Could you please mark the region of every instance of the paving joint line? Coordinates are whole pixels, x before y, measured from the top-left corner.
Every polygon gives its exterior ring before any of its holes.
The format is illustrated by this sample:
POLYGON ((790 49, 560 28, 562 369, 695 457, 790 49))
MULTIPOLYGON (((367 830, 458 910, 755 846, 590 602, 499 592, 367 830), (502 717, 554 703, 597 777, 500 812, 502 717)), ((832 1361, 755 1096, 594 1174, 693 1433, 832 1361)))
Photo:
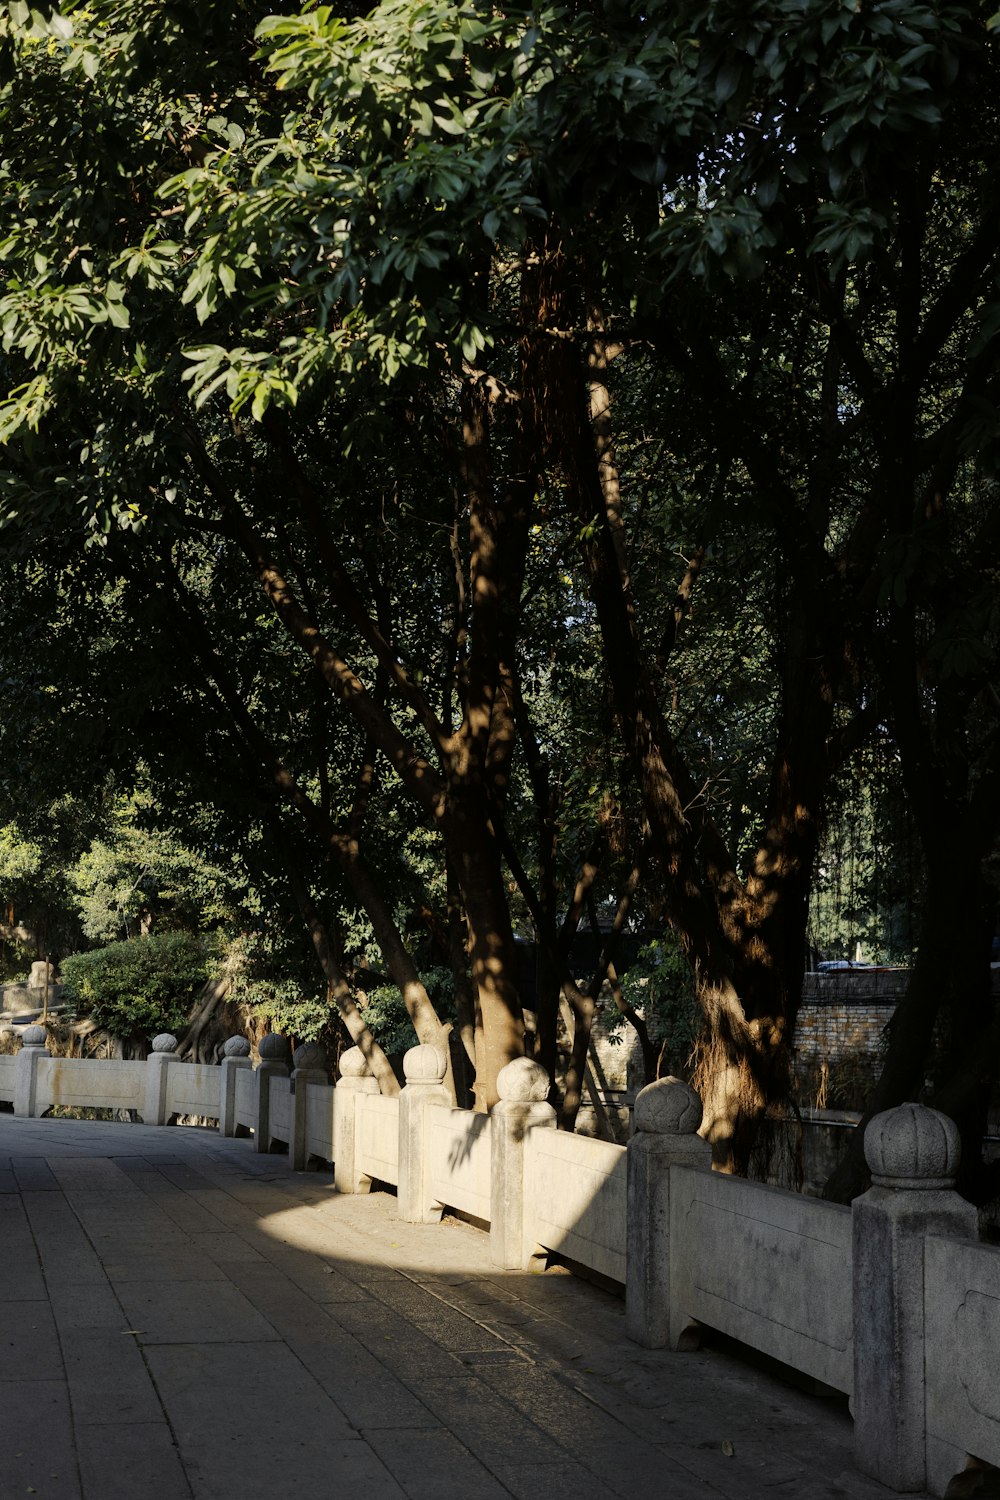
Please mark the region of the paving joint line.
MULTIPOLYGON (((170 1437, 171 1443, 177 1455, 178 1463, 191 1500, 195 1500, 194 1488, 187 1471, 178 1437, 161 1395, 160 1391, 146 1354, 146 1349, 137 1334, 135 1343, 170 1437)), ((60 1190, 99 1263, 106 1283, 120 1311, 124 1326, 120 1333, 137 1333, 128 1326, 129 1320, 113 1283, 105 1270, 103 1257, 96 1243, 60 1184, 60 1190)), ((71 1417, 75 1437, 77 1432, 73 1404, 70 1400, 71 1417)), ((87 1492, 83 1485, 81 1473, 81 1494, 84 1500, 88 1500, 87 1492)), ((88 1157, 87 1160, 96 1160, 109 1161, 109 1157, 88 1157)), ((78 1465, 79 1463, 79 1445, 75 1443, 78 1465)), ((67 1376, 67 1398, 69 1393, 67 1376)))

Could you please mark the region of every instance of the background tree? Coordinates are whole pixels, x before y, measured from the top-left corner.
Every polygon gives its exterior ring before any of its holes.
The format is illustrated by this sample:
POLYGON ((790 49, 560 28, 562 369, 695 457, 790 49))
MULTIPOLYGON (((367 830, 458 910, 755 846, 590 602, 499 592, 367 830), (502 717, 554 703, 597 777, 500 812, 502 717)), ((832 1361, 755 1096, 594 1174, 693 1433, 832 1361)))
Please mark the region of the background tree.
MULTIPOLYGON (((839 777, 872 736, 891 739, 919 832, 929 896, 913 984, 891 1044, 879 1107, 917 1088, 935 1019, 949 1016, 952 1105, 970 1145, 981 1126, 994 1048, 984 949, 997 814, 992 466, 996 320, 995 44, 980 6, 894 1, 832 15, 819 3, 503 13, 396 0, 357 20, 317 9, 261 23, 262 56, 229 40, 226 6, 212 6, 204 34, 190 11, 149 3, 124 15, 114 3, 8 22, 8 44, 19 65, 2 98, 12 144, 3 169, 14 231, 0 250, 12 283, 0 309, 9 364, 7 514, 21 544, 82 530, 103 547, 131 609, 181 647, 252 772, 294 813, 369 923, 421 1036, 439 1036, 440 1021, 406 949, 372 830, 370 786, 390 786, 410 838, 428 837, 444 887, 453 972, 470 951, 478 1100, 491 1102, 497 1068, 524 1045, 512 941, 511 884, 538 928, 546 971, 538 1043, 550 1062, 557 991, 568 994, 564 935, 599 887, 625 920, 637 902, 666 913, 688 955, 706 1022, 698 1074, 719 1166, 748 1170, 762 1113, 786 1096, 813 872, 839 777), (592 647, 571 686, 548 672, 573 725, 559 766, 531 709, 540 643, 582 636, 592 647), (342 795, 314 751, 335 744, 342 795), (573 778, 576 740, 601 774, 573 778), (44 117, 49 155, 39 161, 30 128, 44 117), (951 964, 945 934, 959 931, 963 960, 951 964)), ((586 1034, 588 995, 578 993, 579 1039, 586 1034)))

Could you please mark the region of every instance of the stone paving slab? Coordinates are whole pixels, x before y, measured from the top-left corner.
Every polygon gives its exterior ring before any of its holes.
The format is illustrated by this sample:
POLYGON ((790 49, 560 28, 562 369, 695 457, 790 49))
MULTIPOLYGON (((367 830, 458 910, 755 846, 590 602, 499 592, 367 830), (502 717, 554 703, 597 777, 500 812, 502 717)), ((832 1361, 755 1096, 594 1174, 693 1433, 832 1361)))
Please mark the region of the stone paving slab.
MULTIPOLYGON (((99 1496, 104 1500, 190 1500, 192 1491, 187 1467, 178 1451, 169 1424, 162 1418, 156 1422, 123 1426, 113 1423, 97 1426, 89 1424, 80 1426, 77 1431, 81 1492, 84 1500, 99 1496)), ((45 1489, 38 1488, 39 1497, 45 1496, 45 1489)))
POLYGON ((283 1500, 288 1493, 314 1500, 355 1493, 363 1500, 631 1500, 647 1496, 697 1500, 888 1500, 890 1492, 854 1471, 847 1404, 815 1397, 716 1348, 682 1355, 640 1350, 625 1339, 621 1299, 558 1270, 534 1275, 493 1271, 484 1234, 466 1224, 402 1225, 390 1194, 341 1197, 326 1173, 293 1174, 281 1156, 257 1156, 247 1140, 223 1140, 210 1130, 66 1121, 24 1121, 0 1112, 0 1498, 34 1493, 41 1500, 283 1500))
POLYGON ((416 1431, 404 1427, 365 1431, 367 1441, 399 1483, 410 1500, 509 1500, 510 1491, 449 1431, 439 1427, 416 1431))
POLYGON ((11 1498, 27 1494, 30 1489, 47 1500, 82 1500, 74 1433, 65 1381, 26 1381, 8 1365, 5 1371, 8 1378, 0 1379, 0 1412, 2 1416, 4 1440, 0 1445, 0 1495, 11 1498))
POLYGON ((155 1391, 149 1379, 145 1360, 134 1336, 117 1327, 106 1329, 67 1330, 60 1335, 74 1421, 78 1427, 109 1423, 148 1423, 162 1420, 162 1411, 155 1391))

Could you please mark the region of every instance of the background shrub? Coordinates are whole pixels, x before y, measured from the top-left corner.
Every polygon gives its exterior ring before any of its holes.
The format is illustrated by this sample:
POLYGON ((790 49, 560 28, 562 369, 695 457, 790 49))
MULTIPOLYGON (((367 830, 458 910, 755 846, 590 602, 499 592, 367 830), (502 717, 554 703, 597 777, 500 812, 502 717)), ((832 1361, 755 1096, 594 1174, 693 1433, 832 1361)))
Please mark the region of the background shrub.
POLYGON ((209 943, 183 931, 137 937, 64 958, 60 967, 67 996, 81 1015, 86 1015, 114 1036, 124 1039, 151 1037, 162 1031, 177 1032, 185 1026, 196 993, 216 966, 209 943))

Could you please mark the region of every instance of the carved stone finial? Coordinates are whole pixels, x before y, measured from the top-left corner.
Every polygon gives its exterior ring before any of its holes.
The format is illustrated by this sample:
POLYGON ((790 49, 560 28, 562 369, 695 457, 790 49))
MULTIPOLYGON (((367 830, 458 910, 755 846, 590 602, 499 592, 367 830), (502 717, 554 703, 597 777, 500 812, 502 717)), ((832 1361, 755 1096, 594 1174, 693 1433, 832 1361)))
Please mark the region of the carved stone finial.
POLYGON ((46 1027, 40 1025, 29 1025, 22 1033, 22 1044, 27 1047, 44 1047, 47 1037, 46 1027))
POLYGON ((674 1077, 657 1080, 645 1086, 636 1097, 634 1108, 634 1123, 636 1131, 669 1135, 693 1135, 699 1130, 703 1116, 702 1103, 696 1091, 683 1081, 674 1077))
POLYGON ((274 1061, 286 1063, 290 1061, 290 1044, 287 1037, 282 1034, 270 1032, 265 1034, 260 1040, 258 1047, 259 1056, 262 1061, 274 1061))
POLYGON ((511 1102, 538 1103, 546 1101, 549 1093, 550 1081, 545 1068, 534 1060, 524 1057, 511 1059, 497 1074, 497 1092, 501 1100, 511 1102))
POLYGON ((960 1136, 957 1126, 948 1116, 917 1103, 904 1103, 896 1108, 875 1116, 865 1130, 864 1149, 874 1185, 918 1189, 937 1189, 953 1186, 960 1160, 960 1136))
POLYGON ((404 1057, 403 1065, 405 1077, 408 1083, 428 1083, 441 1084, 446 1072, 446 1061, 443 1054, 436 1046, 429 1044, 421 1044, 408 1050, 404 1057))
POLYGON ((249 1040, 244 1036, 239 1035, 228 1038, 223 1047, 223 1056, 228 1057, 249 1057, 251 1049, 249 1040))
POLYGON ((177 1047, 177 1038, 173 1035, 169 1033, 160 1033, 152 1039, 151 1048, 154 1053, 163 1054, 173 1053, 177 1047))
POLYGON ((305 1069, 327 1071, 327 1061, 325 1049, 319 1044, 314 1042, 302 1043, 293 1053, 293 1066, 295 1070, 305 1069))
POLYGON ((370 1069, 366 1058, 360 1047, 354 1046, 344 1051, 341 1055, 339 1062, 339 1071, 342 1078, 358 1078, 370 1076, 370 1069))

